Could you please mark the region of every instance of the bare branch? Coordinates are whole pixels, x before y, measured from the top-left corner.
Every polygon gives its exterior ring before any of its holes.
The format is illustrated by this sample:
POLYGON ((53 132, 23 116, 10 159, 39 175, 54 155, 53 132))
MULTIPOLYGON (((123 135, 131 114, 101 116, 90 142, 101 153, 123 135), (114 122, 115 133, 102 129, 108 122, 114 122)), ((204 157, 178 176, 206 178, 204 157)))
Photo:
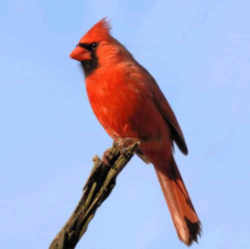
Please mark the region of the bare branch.
POLYGON ((50 245, 49 249, 73 249, 86 231, 89 223, 93 218, 97 209, 109 195, 115 186, 116 178, 128 162, 132 157, 136 150, 138 143, 134 143, 134 144, 121 151, 120 147, 114 144, 112 148, 108 149, 104 154, 104 159, 102 160, 96 156, 93 160, 94 161, 94 165, 90 175, 83 189, 83 194, 78 204, 73 213, 69 219, 61 230, 57 235, 50 245))

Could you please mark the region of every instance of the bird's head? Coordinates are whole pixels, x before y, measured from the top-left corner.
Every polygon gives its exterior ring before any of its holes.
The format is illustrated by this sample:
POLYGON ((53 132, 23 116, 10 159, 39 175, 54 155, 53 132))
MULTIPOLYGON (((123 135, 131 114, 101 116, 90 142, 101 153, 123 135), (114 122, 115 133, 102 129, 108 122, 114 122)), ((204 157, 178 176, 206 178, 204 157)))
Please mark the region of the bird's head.
POLYGON ((81 38, 79 42, 71 53, 70 57, 81 62, 82 65, 86 76, 87 76, 97 68, 99 64, 100 53, 101 53, 103 49, 101 48, 104 46, 112 40, 112 38, 109 33, 110 29, 109 23, 107 22, 106 18, 104 18, 97 23, 81 38))
POLYGON ((86 76, 87 76, 99 67, 109 64, 115 63, 125 57, 129 54, 125 48, 114 38, 110 34, 110 26, 105 17, 97 23, 81 38, 79 42, 71 53, 70 57, 81 62, 86 76))

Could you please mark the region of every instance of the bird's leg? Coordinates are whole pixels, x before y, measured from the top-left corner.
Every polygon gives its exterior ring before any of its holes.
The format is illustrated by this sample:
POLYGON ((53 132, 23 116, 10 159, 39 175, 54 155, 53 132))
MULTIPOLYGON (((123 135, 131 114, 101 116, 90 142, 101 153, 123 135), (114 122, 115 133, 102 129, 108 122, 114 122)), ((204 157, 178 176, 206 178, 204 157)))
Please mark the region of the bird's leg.
POLYGON ((140 140, 138 138, 126 137, 124 138, 119 138, 115 140, 115 142, 120 149, 121 153, 122 153, 126 150, 132 145, 136 143, 140 143, 140 140))
MULTIPOLYGON (((130 146, 135 144, 136 143, 140 144, 140 140, 136 138, 127 137, 125 138, 117 138, 117 136, 114 140, 113 146, 117 146, 118 147, 121 154, 125 153, 130 146)), ((103 163, 107 166, 111 166, 112 165, 112 161, 111 160, 113 157, 111 151, 112 153, 112 148, 110 148, 105 151, 102 158, 103 163)))

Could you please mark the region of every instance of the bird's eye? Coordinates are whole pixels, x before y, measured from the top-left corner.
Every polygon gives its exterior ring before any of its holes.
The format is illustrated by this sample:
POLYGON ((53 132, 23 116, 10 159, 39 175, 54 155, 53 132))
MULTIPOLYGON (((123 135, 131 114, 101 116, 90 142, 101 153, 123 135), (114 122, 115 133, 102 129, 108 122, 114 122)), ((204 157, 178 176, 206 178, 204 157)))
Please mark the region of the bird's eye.
POLYGON ((91 49, 95 49, 97 47, 97 43, 95 42, 94 42, 90 44, 91 49))
POLYGON ((94 42, 92 43, 78 43, 78 45, 77 46, 87 49, 88 51, 92 51, 93 50, 97 47, 98 43, 94 42))

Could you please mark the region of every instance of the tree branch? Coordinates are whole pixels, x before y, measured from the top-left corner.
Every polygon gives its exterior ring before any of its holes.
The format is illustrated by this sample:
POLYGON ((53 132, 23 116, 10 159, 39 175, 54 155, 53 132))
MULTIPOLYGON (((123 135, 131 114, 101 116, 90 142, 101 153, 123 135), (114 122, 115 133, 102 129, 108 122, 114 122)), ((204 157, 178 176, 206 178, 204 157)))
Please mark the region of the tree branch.
POLYGON ((89 177, 83 189, 83 194, 78 204, 73 213, 69 219, 61 230, 56 236, 50 245, 49 249, 73 249, 86 231, 89 223, 93 218, 97 209, 102 203, 109 195, 113 189, 115 185, 116 178, 128 162, 132 157, 136 150, 138 143, 134 143, 134 144, 121 151, 120 147, 114 144, 112 148, 108 149, 104 154, 104 160, 100 160, 97 156, 93 158, 94 164, 93 168, 89 177), (108 161, 108 163, 104 162, 108 161))

